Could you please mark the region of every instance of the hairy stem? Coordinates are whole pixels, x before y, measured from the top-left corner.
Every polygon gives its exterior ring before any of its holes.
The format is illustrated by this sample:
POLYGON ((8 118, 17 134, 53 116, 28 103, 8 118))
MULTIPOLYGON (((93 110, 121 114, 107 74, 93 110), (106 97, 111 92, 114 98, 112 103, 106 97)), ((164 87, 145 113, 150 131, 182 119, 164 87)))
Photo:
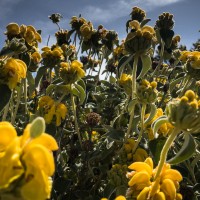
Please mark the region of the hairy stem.
POLYGON ((141 127, 139 135, 137 140, 135 144, 132 152, 134 153, 138 146, 142 138, 143 133, 144 129, 144 119, 146 108, 146 104, 142 104, 141 119, 141 127))
POLYGON ((160 155, 160 159, 157 169, 156 174, 154 180, 156 180, 157 176, 158 178, 162 170, 164 163, 166 162, 167 154, 171 146, 177 135, 177 134, 180 130, 176 128, 175 128, 168 138, 162 150, 160 155))

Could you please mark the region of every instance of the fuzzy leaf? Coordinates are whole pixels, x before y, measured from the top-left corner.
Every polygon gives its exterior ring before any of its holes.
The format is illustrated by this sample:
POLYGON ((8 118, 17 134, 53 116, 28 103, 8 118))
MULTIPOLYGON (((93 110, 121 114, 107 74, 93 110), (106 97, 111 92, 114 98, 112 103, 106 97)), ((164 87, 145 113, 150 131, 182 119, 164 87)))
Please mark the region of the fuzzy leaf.
POLYGON ((130 115, 135 105, 137 104, 137 100, 135 99, 133 99, 133 101, 132 99, 128 105, 128 111, 130 115))
POLYGON ((44 66, 43 66, 39 68, 37 72, 37 74, 35 78, 35 87, 38 87, 40 81, 42 77, 45 73, 47 68, 44 66))
POLYGON ((149 70, 150 69, 152 64, 151 57, 148 55, 141 55, 142 65, 142 70, 138 77, 136 78, 138 79, 143 78, 149 70))
POLYGON ((75 84, 75 86, 79 93, 78 97, 80 101, 80 103, 79 101, 80 105, 82 105, 85 99, 86 95, 85 91, 81 85, 75 84))
POLYGON ((145 19, 141 22, 140 27, 142 27, 146 25, 150 20, 151 22, 151 19, 147 18, 145 19))
POLYGON ((31 72, 29 71, 27 71, 27 79, 29 87, 28 86, 30 96, 34 91, 35 89, 35 81, 33 77, 31 72))
POLYGON ((38 117, 34 119, 31 124, 30 130, 30 134, 31 138, 36 138, 40 136, 41 134, 45 132, 45 123, 44 118, 40 117, 38 117))
POLYGON ((167 161, 168 163, 173 164, 177 164, 182 162, 188 159, 192 156, 196 149, 196 147, 194 139, 192 135, 186 133, 185 135, 184 142, 181 148, 177 154, 171 159, 167 161))
POLYGON ((157 109, 156 105, 154 104, 150 104, 151 109, 149 117, 144 121, 144 124, 148 123, 152 120, 156 113, 157 109))
POLYGON ((167 116, 162 116, 158 118, 152 125, 152 127, 154 135, 155 137, 155 135, 159 129, 161 125, 168 122, 168 120, 167 116))
POLYGON ((119 62, 118 66, 119 72, 119 77, 120 77, 124 70, 124 67, 130 62, 134 55, 130 55, 129 57, 127 56, 122 57, 119 62))
POLYGON ((170 92, 172 92, 176 84, 178 84, 182 79, 183 81, 183 77, 180 77, 176 79, 171 82, 169 86, 170 92))

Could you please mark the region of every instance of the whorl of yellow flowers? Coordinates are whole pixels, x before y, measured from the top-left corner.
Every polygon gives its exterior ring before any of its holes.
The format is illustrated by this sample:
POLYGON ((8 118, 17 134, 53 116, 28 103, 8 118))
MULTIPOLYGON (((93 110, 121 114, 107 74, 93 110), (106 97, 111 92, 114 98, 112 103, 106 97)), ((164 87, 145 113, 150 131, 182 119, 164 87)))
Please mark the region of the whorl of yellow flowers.
POLYGON ((60 126, 61 122, 61 119, 65 119, 67 112, 67 107, 62 103, 60 103, 56 104, 56 103, 51 97, 47 96, 42 96, 39 100, 38 104, 38 108, 39 114, 43 117, 44 117, 46 123, 49 124, 52 122, 54 115, 56 118, 56 126, 60 126))
POLYGON ((198 97, 192 90, 189 90, 185 92, 185 94, 180 98, 174 99, 167 104, 166 110, 166 114, 170 123, 175 127, 181 130, 192 133, 197 133, 200 129, 200 122, 199 124, 200 118, 200 101, 198 97))
POLYGON ((154 177, 156 173, 157 168, 154 169, 152 160, 149 156, 144 162, 136 162, 130 165, 128 168, 133 171, 127 173, 127 177, 130 179, 128 183, 129 187, 128 191, 127 192, 127 197, 129 197, 133 199, 142 200, 180 200, 182 199, 182 194, 178 193, 179 187, 179 182, 182 181, 182 175, 176 170, 171 168, 170 164, 165 163, 161 172, 159 176, 154 181, 154 177))
POLYGON ((6 195, 11 195, 11 199, 15 198, 15 195, 20 196, 24 200, 42 200, 50 198, 51 189, 52 185, 51 177, 55 171, 54 160, 52 152, 58 149, 58 145, 53 137, 45 133, 41 133, 35 137, 33 137, 34 133, 31 133, 32 124, 28 124, 24 131, 22 136, 17 136, 17 133, 15 129, 10 123, 5 121, 6 122, 0 122, 0 183, 0 196, 3 200, 6 195))
POLYGON ((125 50, 129 53, 136 53, 136 52, 141 54, 146 52, 147 51, 148 51, 152 44, 152 43, 155 39, 155 33, 154 29, 150 26, 144 25, 146 26, 141 27, 140 23, 136 20, 132 20, 134 21, 129 22, 129 26, 131 30, 131 31, 127 36, 124 45, 125 43, 125 50))
POLYGON ((181 53, 180 60, 184 63, 188 61, 191 67, 195 69, 200 69, 200 52, 198 51, 192 51, 194 52, 186 51, 182 51, 181 53))
POLYGON ((7 35, 8 39, 11 39, 15 37, 19 37, 24 38, 28 45, 33 46, 37 46, 38 42, 40 42, 42 41, 41 36, 36 30, 33 26, 29 25, 28 26, 24 25, 19 26, 17 23, 9 23, 6 28, 8 30, 4 33, 7 35))
POLYGON ((78 61, 79 60, 75 60, 70 63, 66 62, 61 62, 60 67, 61 65, 60 70, 60 75, 63 80, 66 84, 71 84, 84 77, 85 75, 85 71, 81 68, 83 68, 83 66, 82 62, 78 61))
POLYGON ((4 64, 3 62, 0 67, 1 70, 0 81, 1 82, 5 84, 7 84, 10 89, 14 89, 17 85, 17 83, 20 83, 22 78, 26 78, 27 67, 25 63, 22 60, 18 59, 10 58, 6 60, 4 64))

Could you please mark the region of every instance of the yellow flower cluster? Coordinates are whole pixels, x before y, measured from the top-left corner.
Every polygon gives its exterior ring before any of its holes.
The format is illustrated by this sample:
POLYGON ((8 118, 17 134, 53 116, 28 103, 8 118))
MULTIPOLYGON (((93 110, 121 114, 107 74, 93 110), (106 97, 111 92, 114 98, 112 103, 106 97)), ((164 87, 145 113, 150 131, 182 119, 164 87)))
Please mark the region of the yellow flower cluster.
POLYGON ((114 164, 108 173, 109 182, 116 187, 121 186, 126 186, 128 182, 128 179, 126 177, 127 169, 128 169, 127 165, 115 164, 114 164))
POLYGON ((152 103, 156 101, 157 95, 158 92, 156 88, 157 86, 157 82, 154 81, 150 82, 145 79, 141 81, 137 88, 137 95, 138 101, 146 104, 147 103, 152 103))
POLYGON ((22 60, 18 59, 10 58, 6 60, 5 63, 2 64, 2 66, 0 66, 1 71, 0 80, 2 82, 5 84, 7 84, 10 89, 14 89, 17 85, 18 82, 19 84, 22 78, 26 78, 27 67, 25 63, 22 60))
POLYGON ((67 112, 67 107, 62 103, 60 103, 56 104, 56 103, 51 97, 47 96, 42 96, 39 100, 38 104, 38 108, 39 114, 43 117, 44 117, 46 123, 49 124, 52 122, 54 115, 56 118, 56 126, 60 126, 61 122, 61 119, 65 119, 67 112))
MULTIPOLYGON (((115 200, 126 200, 126 198, 124 196, 120 195, 116 197, 115 200)), ((101 198, 101 200, 109 200, 106 198, 101 198)))
POLYGON ((46 46, 47 47, 43 47, 41 50, 43 51, 41 55, 42 57, 43 58, 47 58, 45 59, 49 58, 61 60, 63 59, 63 53, 62 49, 58 46, 56 46, 56 47, 52 49, 46 46))
POLYGON ((66 62, 61 62, 60 67, 61 65, 60 70, 60 75, 63 80, 67 84, 71 84, 84 77, 85 75, 85 71, 81 68, 83 68, 83 64, 79 61, 77 60, 75 60, 70 63, 66 62))
POLYGON ((125 41, 125 48, 129 53, 133 53, 137 52, 138 53, 143 53, 150 49, 152 43, 155 39, 155 30, 150 26, 145 26, 141 27, 139 22, 136 20, 132 20, 134 21, 129 22, 129 27, 131 30, 130 34, 129 32, 125 41))
POLYGON ((189 62, 191 67, 195 69, 200 69, 200 52, 198 51, 192 51, 194 52, 186 51, 182 51, 181 53, 180 60, 184 63, 188 62, 187 61, 189 62))
POLYGON ((6 191, 10 191, 10 194, 18 192, 22 199, 35 200, 42 200, 50 198, 51 188, 52 184, 51 177, 55 171, 54 160, 53 155, 51 151, 57 150, 58 146, 54 138, 46 133, 41 133, 39 137, 32 138, 30 134, 31 124, 27 125, 23 133, 23 135, 18 137, 15 128, 8 122, 0 122, 0 183, 0 197, 4 198, 4 191, 7 195, 6 191))
POLYGON ((182 175, 176 170, 171 168, 170 164, 165 163, 159 176, 154 181, 154 177, 156 173, 157 168, 153 169, 153 162, 151 158, 147 158, 144 162, 136 162, 130 165, 128 168, 133 171, 127 173, 127 177, 130 179, 128 183, 129 187, 129 188, 127 192, 127 197, 130 197, 131 199, 144 200, 148 199, 149 200, 182 200, 182 196, 179 192, 178 194, 179 186, 179 182, 182 181, 182 175))
MULTIPOLYGON (((164 115, 162 108, 158 108, 155 115, 151 121, 145 124, 144 125, 145 128, 148 134, 148 136, 150 140, 154 139, 153 131, 151 127, 151 126, 155 120, 164 115)), ((170 123, 163 123, 160 127, 158 131, 158 134, 165 136, 169 135, 173 129, 175 127, 170 123)), ((146 114, 145 117, 146 118, 148 118, 150 114, 146 114)))
POLYGON ((19 37, 24 38, 27 44, 31 46, 37 46, 39 41, 40 42, 42 41, 41 36, 36 30, 33 26, 29 25, 30 26, 22 25, 20 26, 16 23, 11 23, 6 26, 7 31, 5 33, 9 39, 12 39, 14 37, 19 37))
POLYGON ((135 144, 135 140, 132 138, 128 138, 126 143, 123 146, 123 151, 120 156, 120 158, 122 161, 124 163, 136 161, 141 161, 141 162, 145 160, 148 156, 147 152, 143 149, 141 148, 137 148, 136 151, 133 152, 135 144))
POLYGON ((167 105, 166 110, 166 114, 168 118, 169 122, 177 128, 181 130, 188 131, 192 133, 195 133, 199 131, 200 129, 200 122, 199 124, 200 116, 200 101, 198 97, 192 90, 189 90, 184 93, 186 94, 180 98, 174 99, 170 102, 167 105))
POLYGON ((35 51, 35 52, 31 54, 31 58, 34 64, 39 64, 42 58, 40 53, 37 51, 35 51))

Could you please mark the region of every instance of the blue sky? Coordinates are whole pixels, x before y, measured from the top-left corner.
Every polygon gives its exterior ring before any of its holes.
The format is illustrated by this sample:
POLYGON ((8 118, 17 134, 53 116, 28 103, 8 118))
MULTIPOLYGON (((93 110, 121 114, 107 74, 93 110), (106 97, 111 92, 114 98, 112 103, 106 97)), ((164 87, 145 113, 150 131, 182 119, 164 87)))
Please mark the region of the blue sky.
POLYGON ((105 28, 117 31, 120 39, 124 39, 126 37, 125 24, 133 7, 138 6, 146 10, 148 18, 152 18, 149 24, 153 26, 159 15, 163 12, 169 12, 174 14, 175 25, 174 29, 176 34, 181 34, 181 44, 185 44, 189 49, 193 43, 200 37, 200 16, 199 12, 200 4, 200 0, 72 0, 74 1, 66 0, 0 0, 0 44, 2 49, 5 38, 4 34, 6 25, 11 22, 15 22, 19 24, 32 25, 36 27, 36 29, 41 29, 43 41, 40 46, 46 45, 48 36, 51 35, 50 42, 52 45, 55 41, 54 33, 57 31, 56 25, 49 20, 48 16, 54 13, 59 13, 63 15, 63 18, 60 24, 63 29, 70 29, 69 22, 72 16, 81 14, 85 18, 93 22, 95 29, 99 24, 103 24, 105 28))

